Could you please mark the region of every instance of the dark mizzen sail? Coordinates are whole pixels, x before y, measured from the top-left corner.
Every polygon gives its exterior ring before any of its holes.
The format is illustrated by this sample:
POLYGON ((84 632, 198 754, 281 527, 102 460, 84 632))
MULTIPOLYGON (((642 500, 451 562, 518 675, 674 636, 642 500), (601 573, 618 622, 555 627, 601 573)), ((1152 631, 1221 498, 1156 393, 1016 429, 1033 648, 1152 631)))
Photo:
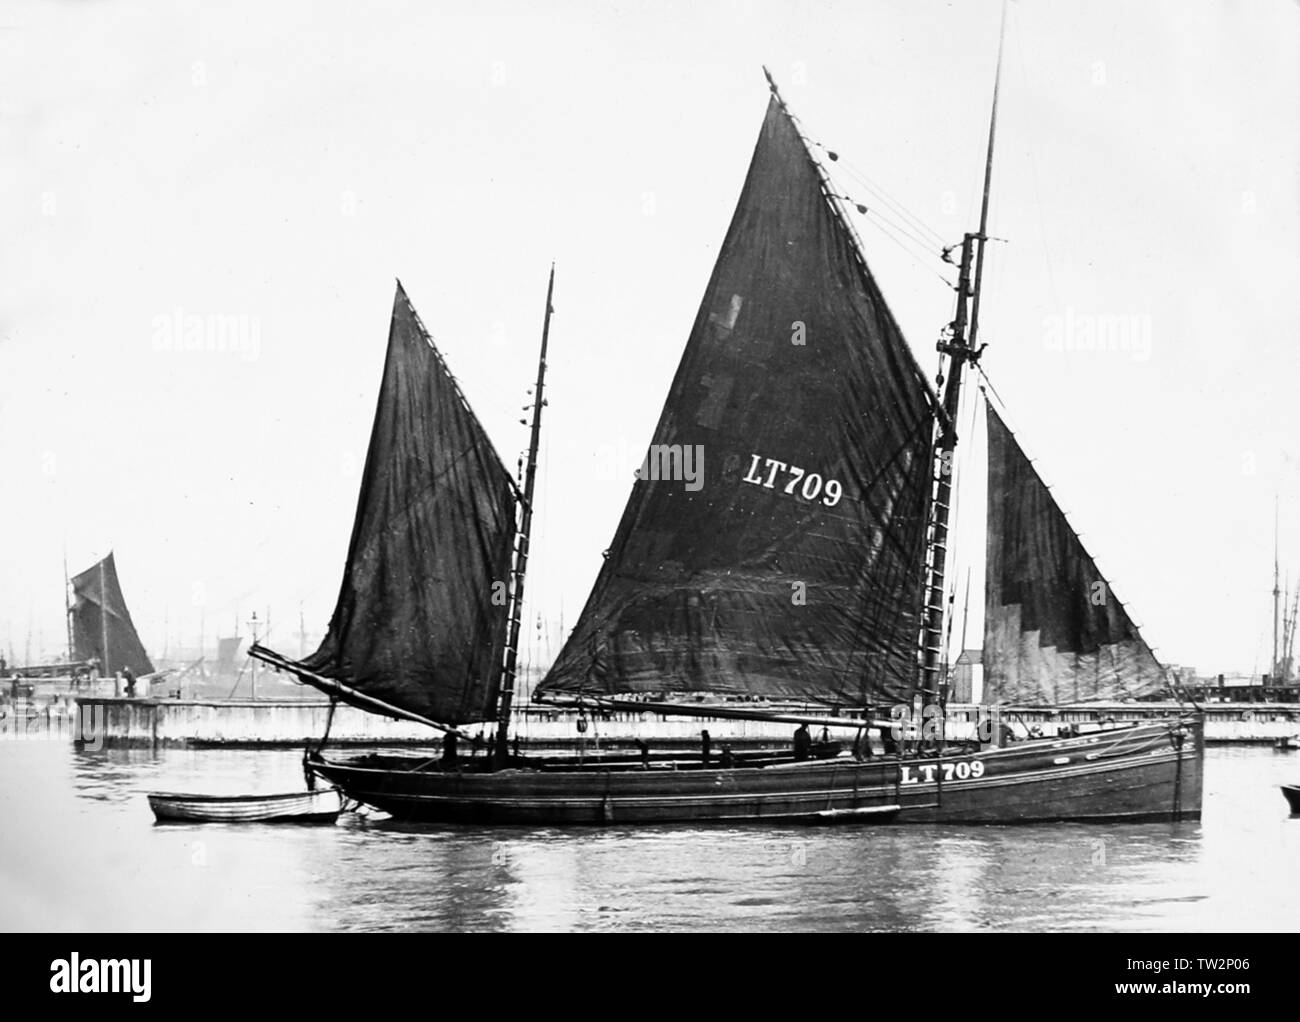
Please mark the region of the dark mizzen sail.
POLYGON ((1161 690, 1165 673, 1015 439, 992 407, 987 405, 989 455, 986 598, 984 652, 984 701, 1035 705, 1138 697, 1161 690))
POLYGON ((509 475, 399 285, 394 302, 386 363, 341 590, 328 633, 317 651, 301 663, 307 670, 336 680, 366 695, 447 725, 488 720, 494 715, 504 646, 510 566, 515 530, 515 491, 509 475))
POLYGON ((115 566, 114 555, 110 552, 104 559, 71 579, 75 599, 71 608, 74 653, 78 660, 98 659, 101 670, 111 674, 127 667, 138 676, 154 673, 154 668, 136 631, 125 603, 115 566), (103 646, 107 637, 107 656, 103 646), (102 611, 107 606, 107 621, 102 611))
POLYGON ((906 700, 915 689, 933 411, 926 383, 839 215, 824 192, 819 173, 790 117, 772 97, 742 194, 659 420, 650 449, 585 609, 556 662, 538 689, 540 693, 704 692, 759 695, 850 705, 906 700))

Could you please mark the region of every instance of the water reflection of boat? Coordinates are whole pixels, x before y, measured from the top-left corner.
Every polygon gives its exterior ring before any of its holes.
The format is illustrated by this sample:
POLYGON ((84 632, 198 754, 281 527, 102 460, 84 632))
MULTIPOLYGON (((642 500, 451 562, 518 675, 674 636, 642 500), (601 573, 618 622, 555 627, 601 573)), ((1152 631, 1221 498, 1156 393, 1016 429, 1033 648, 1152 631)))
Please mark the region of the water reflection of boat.
POLYGON ((231 823, 254 822, 335 823, 343 808, 342 797, 336 788, 309 791, 271 794, 223 795, 185 793, 148 793, 148 800, 158 822, 220 822, 231 823))

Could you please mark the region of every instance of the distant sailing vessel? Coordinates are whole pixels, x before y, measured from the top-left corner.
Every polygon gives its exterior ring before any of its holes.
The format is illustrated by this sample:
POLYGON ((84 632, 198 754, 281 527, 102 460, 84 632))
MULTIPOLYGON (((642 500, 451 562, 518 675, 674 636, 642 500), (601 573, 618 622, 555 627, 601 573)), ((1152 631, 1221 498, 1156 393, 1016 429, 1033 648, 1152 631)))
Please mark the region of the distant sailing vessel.
POLYGON ((105 558, 70 579, 65 578, 65 605, 68 644, 66 661, 28 665, 6 665, 0 657, 0 677, 45 678, 62 678, 75 682, 92 676, 95 671, 104 677, 128 667, 137 678, 153 674, 154 668, 135 629, 123 596, 112 551, 105 558))
POLYGON ((72 600, 68 610, 70 622, 70 640, 75 660, 98 662, 100 675, 107 676, 128 668, 138 678, 153 674, 154 668, 135 629, 120 586, 113 553, 111 551, 105 558, 71 579, 72 600))
MULTIPOLYGON (((1199 818, 1204 738, 1200 714, 1011 743, 998 731, 955 742, 944 729, 943 593, 962 367, 973 360, 985 226, 962 239, 956 318, 939 346, 947 357, 943 397, 932 392, 879 291, 839 202, 774 86, 746 182, 641 471, 582 615, 535 696, 582 707, 783 720, 856 732, 853 755, 806 745, 785 755, 541 758, 511 756, 507 748, 551 309, 549 289, 525 489, 518 491, 399 286, 391 322, 387 360, 340 597, 326 638, 315 655, 296 662, 258 645, 249 652, 349 703, 452 731, 461 724, 491 722, 498 741, 491 757, 463 758, 449 737, 441 759, 373 755, 336 760, 312 753, 307 767, 355 799, 408 820, 543 824, 768 819, 983 823, 1199 818), (686 693, 715 697, 758 696, 824 706, 824 713, 786 714, 666 699, 686 693), (671 477, 694 452, 703 468, 697 487, 671 477), (890 714, 923 705, 920 729, 890 714), (883 753, 863 737, 879 729, 883 753)), ((985 682, 997 699, 1021 705, 1145 695, 1165 686, 1165 674, 999 416, 991 408, 985 682)))
POLYGON ((217 678, 226 679, 237 677, 239 672, 236 658, 243 640, 242 636, 231 636, 229 637, 218 637, 217 644, 217 657, 215 671, 217 678))

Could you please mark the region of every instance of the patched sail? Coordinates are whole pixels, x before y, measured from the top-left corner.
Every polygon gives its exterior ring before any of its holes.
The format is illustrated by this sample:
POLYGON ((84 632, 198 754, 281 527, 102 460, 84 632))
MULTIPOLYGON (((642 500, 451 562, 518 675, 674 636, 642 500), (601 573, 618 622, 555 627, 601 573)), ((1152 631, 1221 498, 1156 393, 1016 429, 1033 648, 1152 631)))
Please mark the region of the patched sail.
POLYGON ((73 602, 70 610, 75 658, 81 661, 97 660, 103 674, 113 674, 128 667, 137 677, 153 673, 154 669, 133 624, 123 596, 115 566, 114 555, 110 552, 103 560, 72 578, 73 602))
POLYGON ((515 492, 509 475, 399 284, 393 307, 387 357, 341 590, 327 635, 317 651, 301 663, 303 667, 391 705, 448 725, 485 720, 494 716, 505 637, 509 575, 515 530, 515 492))
POLYGON ((1165 682, 1164 671, 1005 424, 990 405, 987 410, 989 444, 986 603, 983 661, 985 702, 1051 704, 1144 696, 1160 690, 1165 682))
POLYGON ((538 693, 708 692, 783 697, 838 706, 908 699, 916 687, 921 574, 931 467, 932 404, 922 375, 844 223, 823 190, 821 177, 790 117, 773 96, 740 198, 640 473, 584 611, 538 693))

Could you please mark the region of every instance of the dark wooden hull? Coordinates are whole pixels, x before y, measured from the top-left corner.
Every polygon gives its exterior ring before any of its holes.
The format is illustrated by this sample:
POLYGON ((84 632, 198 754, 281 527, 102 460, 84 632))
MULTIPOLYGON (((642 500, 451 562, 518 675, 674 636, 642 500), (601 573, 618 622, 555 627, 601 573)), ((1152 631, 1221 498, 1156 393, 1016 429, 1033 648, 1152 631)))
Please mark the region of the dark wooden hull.
POLYGON ((1005 748, 932 757, 877 756, 860 762, 850 757, 723 769, 683 760, 679 770, 656 764, 647 770, 632 762, 562 767, 554 763, 492 771, 475 770, 473 761, 456 771, 416 758, 370 756, 346 761, 315 760, 310 768, 353 798, 402 820, 494 824, 627 824, 745 820, 866 821, 908 823, 1002 824, 1068 820, 1087 821, 1198 819, 1201 811, 1203 763, 1203 720, 1144 724, 1071 738, 1025 742, 1005 748))
POLYGON ((1300 786, 1296 785, 1282 785, 1281 787, 1283 794, 1287 801, 1292 814, 1300 814, 1300 786))

